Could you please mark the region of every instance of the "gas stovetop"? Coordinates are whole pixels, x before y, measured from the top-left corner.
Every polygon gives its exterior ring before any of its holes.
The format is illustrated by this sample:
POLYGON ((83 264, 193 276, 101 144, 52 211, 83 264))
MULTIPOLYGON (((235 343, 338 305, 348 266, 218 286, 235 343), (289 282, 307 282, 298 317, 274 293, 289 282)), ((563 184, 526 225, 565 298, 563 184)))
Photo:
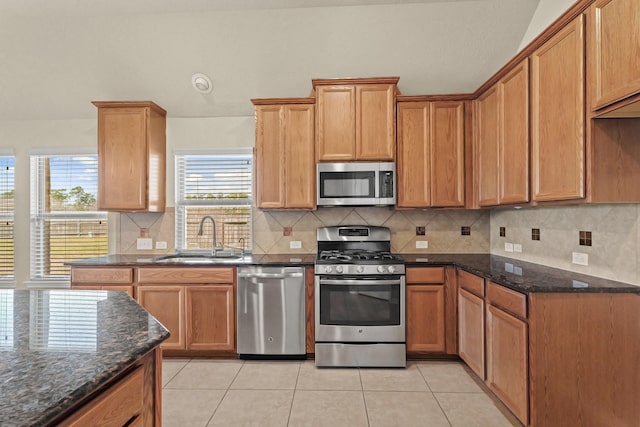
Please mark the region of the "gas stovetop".
POLYGON ((325 263, 385 263, 400 263, 404 261, 401 256, 384 251, 352 250, 327 250, 319 252, 318 261, 325 263))

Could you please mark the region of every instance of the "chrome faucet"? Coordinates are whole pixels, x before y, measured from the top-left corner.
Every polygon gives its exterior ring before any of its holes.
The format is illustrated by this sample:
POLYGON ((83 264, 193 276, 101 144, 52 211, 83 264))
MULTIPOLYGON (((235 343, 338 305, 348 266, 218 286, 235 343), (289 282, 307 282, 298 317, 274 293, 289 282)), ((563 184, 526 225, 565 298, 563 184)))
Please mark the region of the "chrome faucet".
POLYGON ((216 244, 217 239, 216 234, 216 225, 215 220, 212 216, 208 215, 205 215, 201 220, 199 224, 199 229, 197 235, 202 237, 203 233, 203 226, 204 222, 208 219, 211 220, 213 228, 212 239, 212 256, 215 257, 217 253, 218 248, 216 244))

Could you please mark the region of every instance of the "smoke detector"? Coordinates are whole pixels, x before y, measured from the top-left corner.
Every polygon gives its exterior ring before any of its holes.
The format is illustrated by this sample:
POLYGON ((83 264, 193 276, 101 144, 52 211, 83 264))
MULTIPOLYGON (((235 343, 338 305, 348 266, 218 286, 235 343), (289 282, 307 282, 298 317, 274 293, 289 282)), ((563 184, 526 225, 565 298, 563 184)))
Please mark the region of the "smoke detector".
POLYGON ((212 92, 213 86, 210 78, 206 75, 202 73, 196 73, 192 75, 191 81, 193 86, 195 90, 201 93, 208 93, 212 92))

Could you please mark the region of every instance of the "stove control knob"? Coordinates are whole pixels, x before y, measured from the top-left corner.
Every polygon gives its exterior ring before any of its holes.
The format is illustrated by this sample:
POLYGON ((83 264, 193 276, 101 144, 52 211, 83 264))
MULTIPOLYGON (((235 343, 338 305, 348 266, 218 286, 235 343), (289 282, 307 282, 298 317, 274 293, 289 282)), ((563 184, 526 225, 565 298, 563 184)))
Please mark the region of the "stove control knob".
POLYGON ((380 265, 377 267, 377 271, 380 273, 384 273, 384 266, 380 265))
POLYGON ((331 273, 333 269, 332 270, 332 266, 326 266, 325 269, 325 273, 331 273))
POLYGON ((364 272, 364 267, 360 265, 356 267, 356 272, 360 274, 364 272))
POLYGON ((337 273, 341 273, 343 272, 343 268, 340 264, 339 266, 336 266, 336 271, 337 273))
POLYGON ((389 266, 388 268, 388 272, 390 273, 394 273, 396 270, 395 266, 389 266))

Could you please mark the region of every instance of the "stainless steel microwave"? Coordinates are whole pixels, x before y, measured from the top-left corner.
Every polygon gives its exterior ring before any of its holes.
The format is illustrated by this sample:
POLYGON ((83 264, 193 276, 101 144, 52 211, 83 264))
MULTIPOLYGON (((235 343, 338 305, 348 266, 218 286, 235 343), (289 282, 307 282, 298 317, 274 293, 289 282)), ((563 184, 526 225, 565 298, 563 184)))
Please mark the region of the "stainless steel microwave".
POLYGON ((396 205, 396 177, 395 162, 359 162, 357 163, 318 163, 317 168, 317 206, 342 206, 346 205, 359 206, 375 206, 396 205))

